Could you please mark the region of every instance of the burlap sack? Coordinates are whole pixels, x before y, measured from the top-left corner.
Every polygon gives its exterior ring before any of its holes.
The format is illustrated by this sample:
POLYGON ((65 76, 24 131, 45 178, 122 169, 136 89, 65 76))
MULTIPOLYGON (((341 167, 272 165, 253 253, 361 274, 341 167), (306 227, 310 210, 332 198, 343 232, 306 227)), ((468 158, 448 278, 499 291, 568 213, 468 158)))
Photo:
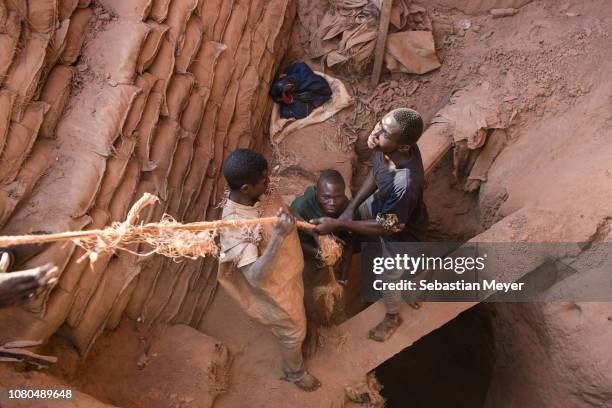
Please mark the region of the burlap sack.
POLYGON ((214 8, 212 3, 215 2, 221 3, 216 0, 213 1, 209 0, 198 0, 194 13, 196 15, 203 18, 206 14, 207 16, 211 14, 214 16, 216 15, 217 8, 214 8), (203 10, 206 9, 206 11, 203 10))
POLYGON ((104 6, 107 10, 112 10, 119 18, 127 20, 145 21, 152 7, 153 0, 133 0, 129 1, 117 0, 100 0, 100 4, 104 6))
POLYGON ((209 41, 205 41, 201 46, 197 53, 193 62, 190 67, 190 70, 194 75, 199 86, 207 88, 209 90, 208 95, 213 85, 217 62, 220 55, 227 49, 226 45, 217 42, 209 41))
POLYGON ((3 31, 8 15, 9 11, 4 2, 0 2, 0 31, 3 31))
POLYGON ((237 97, 239 85, 237 82, 231 82, 227 91, 226 97, 223 100, 218 114, 217 125, 215 133, 213 161, 215 171, 220 171, 223 161, 229 152, 227 150, 227 134, 232 121, 234 112, 237 102, 237 97))
POLYGON ((211 87, 210 101, 221 106, 223 100, 226 95, 233 74, 234 64, 233 52, 230 48, 225 52, 221 53, 217 61, 217 65, 213 68, 215 73, 211 87))
MULTIPOLYGON (((118 327, 120 323, 131 296, 135 289, 138 283, 139 275, 137 275, 129 282, 127 286, 120 294, 117 299, 112 308, 109 316, 106 322, 105 329, 110 330, 114 330, 118 327)), ((141 268, 138 264, 136 268, 141 268)))
POLYGON ((97 260, 93 264, 89 264, 85 269, 73 294, 74 296, 74 301, 66 321, 70 327, 74 328, 79 325, 89 302, 105 271, 111 259, 111 255, 104 253, 99 255, 97 260))
MULTIPOLYGON (((302 275, 304 265, 302 252, 296 229, 285 238, 280 249, 275 270, 270 273, 267 280, 261 283, 257 288, 253 288, 240 271, 231 263, 223 263, 219 264, 218 281, 251 318, 269 327, 276 336, 286 339, 287 343, 301 344, 306 332, 306 321, 303 298, 304 294, 302 275)), ((275 196, 262 200, 263 210, 262 216, 269 216, 276 213, 279 207, 286 208, 280 198, 275 196)), ((264 225, 262 239, 259 245, 260 255, 264 251, 272 235, 272 225, 264 225)))
POLYGON ((172 322, 178 314, 187 294, 189 283, 193 275, 201 268, 202 258, 195 260, 189 260, 185 261, 185 266, 178 277, 175 285, 167 301, 158 317, 157 322, 161 324, 167 324, 172 322))
POLYGON ((150 159, 156 163, 156 167, 151 172, 152 179, 155 184, 160 197, 163 201, 167 199, 167 188, 168 178, 177 144, 182 131, 176 122, 168 119, 163 119, 159 124, 156 130, 154 138, 151 146, 150 155, 150 159))
POLYGON ((9 11, 14 11, 18 13, 21 17, 26 18, 27 16, 27 11, 28 7, 27 0, 5 0, 4 2, 9 11))
POLYGON ((186 179, 184 185, 179 212, 182 214, 186 213, 193 205, 197 198, 204 182, 209 166, 212 161, 214 144, 212 140, 215 130, 218 105, 208 105, 203 117, 199 131, 196 137, 193 161, 199 166, 193 166, 186 179))
POLYGON ((168 117, 174 121, 179 122, 183 111, 186 107, 195 82, 195 79, 192 74, 175 74, 171 77, 166 96, 166 98, 168 109, 168 117))
POLYGON ((153 169, 155 164, 151 162, 150 155, 150 147, 152 138, 158 123, 163 97, 160 93, 153 90, 150 94, 143 112, 142 118, 135 132, 137 136, 136 156, 141 164, 141 169, 144 171, 149 171, 153 169))
POLYGON ((173 0, 169 7, 167 18, 164 22, 170 27, 169 32, 170 38, 175 42, 176 50, 182 49, 184 40, 184 35, 187 24, 188 21, 197 4, 197 0, 173 0))
POLYGON ((142 313, 142 324, 145 330, 150 329, 156 322, 161 312, 168 302, 178 281, 180 275, 186 266, 188 261, 175 262, 167 261, 165 266, 160 270, 159 275, 144 305, 142 313))
POLYGON ((249 8, 250 8, 249 13, 249 20, 248 22, 249 26, 253 28, 253 30, 260 24, 263 18, 265 12, 270 12, 266 8, 268 2, 265 0, 255 0, 250 3, 249 8))
POLYGON ((70 23, 66 39, 66 44, 60 58, 63 63, 70 65, 74 63, 80 54, 84 39, 86 30, 90 20, 93 15, 93 10, 89 8, 80 8, 75 11, 70 19, 70 23))
POLYGON ((63 113, 70 94, 70 86, 74 73, 71 67, 63 65, 57 65, 51 72, 41 92, 39 100, 48 103, 50 107, 46 113, 38 135, 48 138, 53 138, 56 127, 63 113))
POLYGON ((66 292, 60 288, 56 288, 49 296, 46 305, 44 316, 44 328, 37 330, 36 337, 45 341, 53 335, 61 326, 64 322, 70 310, 73 299, 72 294, 66 292))
POLYGON ((190 323, 195 327, 201 327, 201 323, 206 311, 214 299, 214 295, 216 292, 218 285, 217 272, 218 268, 216 259, 211 264, 211 271, 203 276, 208 276, 206 281, 209 282, 205 287, 198 298, 194 309, 192 313, 192 317, 190 323))
POLYGON ((43 121, 44 115, 50 106, 43 102, 32 102, 25 110, 23 118, 20 122, 12 122, 11 127, 8 133, 7 141, 0 157, 0 184, 7 184, 12 182, 15 178, 32 147, 36 138, 39 129, 43 121))
POLYGON ((141 92, 139 93, 131 107, 130 111, 122 129, 122 135, 127 138, 135 138, 137 135, 133 135, 137 128, 142 118, 151 91, 157 79, 148 73, 144 73, 136 78, 135 85, 141 89, 141 92))
MULTIPOLYGON (((110 156, 111 147, 117 138, 124 124, 131 105, 139 91, 136 86, 119 85, 121 86, 107 88, 106 97, 97 99, 94 104, 96 108, 96 113, 101 123, 99 128, 89 129, 89 132, 95 132, 97 136, 90 136, 89 140, 81 139, 86 145, 97 138, 99 148, 95 150, 100 154, 104 151, 107 152, 106 157, 110 156), (101 130, 107 130, 106 138, 100 136, 101 130), (102 105, 105 101, 113 106, 102 105), (110 97, 109 102, 105 99, 110 97)), ((92 196, 89 202, 81 206, 85 212, 93 203, 95 196, 92 196)), ((79 134, 87 137, 86 131, 79 134)), ((94 190, 97 192, 100 184, 98 184, 98 189, 94 190)))
POLYGON ((135 192, 138 186, 140 179, 140 164, 136 161, 130 161, 128 164, 120 184, 114 194, 109 206, 109 210, 112 221, 120 222, 124 221, 133 201, 135 192))
POLYGON ((492 87, 487 80, 475 86, 459 90, 452 95, 451 102, 438 112, 432 123, 448 123, 452 128, 452 135, 455 143, 463 143, 471 150, 481 148, 486 141, 488 129, 502 129, 508 127, 501 115, 501 97, 497 89, 492 87))
MULTIPOLYGON (((175 51, 175 43, 166 35, 162 40, 160 48, 158 53, 148 72, 160 80, 161 86, 160 93, 165 97, 170 80, 173 73, 175 58, 174 49, 175 51)), ((161 113, 164 117, 168 115, 168 109, 166 100, 164 99, 162 103, 161 113)))
POLYGON ((122 253, 116 258, 112 259, 105 271, 83 314, 78 326, 73 329, 71 339, 83 357, 87 355, 96 338, 102 333, 111 314, 113 307, 118 300, 121 294, 129 285, 132 280, 137 276, 140 271, 139 266, 136 261, 136 256, 130 254, 122 253))
POLYGON ((214 197, 214 190, 217 184, 217 179, 214 177, 206 177, 203 184, 199 187, 198 193, 191 202, 191 206, 186 211, 184 218, 187 222, 194 222, 200 220, 210 220, 214 218, 209 218, 207 214, 210 207, 213 207, 218 204, 214 197))
POLYGON ((182 192, 178 212, 182 217, 186 217, 187 210, 192 207, 204 182, 209 163, 212 159, 210 146, 195 146, 192 161, 198 164, 191 167, 186 177, 182 188, 182 192))
POLYGON ((174 157, 172 167, 168 179, 168 213, 175 218, 180 219, 183 217, 179 213, 180 200, 182 195, 182 188, 187 173, 192 163, 194 148, 194 135, 183 131, 183 137, 179 140, 174 157))
POLYGON ((21 31, 21 20, 16 12, 9 12, 6 18, 5 24, 3 24, 4 30, 0 30, 0 84, 4 83, 5 77, 13 61, 19 40, 21 31))
POLYGON ((177 55, 175 67, 176 72, 182 73, 186 73, 200 47, 202 42, 203 32, 202 22, 199 16, 191 16, 186 26, 182 47, 177 50, 177 55))
POLYGON ((239 89, 237 96, 237 103, 230 127, 228 131, 226 152, 230 152, 234 150, 238 147, 239 140, 242 135, 250 134, 253 114, 253 110, 256 100, 256 94, 258 87, 259 78, 255 67, 249 67, 240 80, 239 89))
POLYGON ((219 12, 215 21, 211 39, 214 41, 222 42, 225 43, 224 38, 224 34, 227 30, 229 32, 232 30, 227 28, 228 27, 228 23, 233 12, 234 6, 235 6, 234 1, 223 1, 220 7, 219 12))
POLYGON ((391 72, 401 72, 423 74, 433 70, 439 68, 441 65, 436 55, 435 46, 432 32, 428 31, 408 31, 390 34, 387 38, 387 46, 385 56, 387 67, 391 72))
POLYGON ((130 104, 137 91, 135 87, 123 85, 115 87, 100 87, 90 82, 74 98, 72 107, 58 125, 56 130, 57 144, 61 147, 54 156, 52 165, 41 179, 28 201, 28 206, 19 206, 5 227, 6 234, 27 230, 65 231, 67 220, 77 218, 86 213, 93 203, 105 170, 106 159, 110 155, 114 141, 117 136, 130 104))
POLYGON ((215 258, 204 258, 202 268, 193 276, 197 279, 192 279, 189 285, 187 295, 175 320, 174 323, 194 324, 194 327, 198 327, 197 322, 210 303, 217 287, 217 281, 216 277, 217 263, 215 258), (195 314, 197 309, 200 304, 201 313, 197 316, 195 314))
POLYGON ((28 0, 28 19, 27 17, 28 24, 32 31, 45 34, 50 34, 55 30, 55 26, 58 19, 58 0, 28 0))
POLYGON ((12 114, 12 108, 14 103, 15 97, 14 93, 8 90, 0 90, 0 152, 1 154, 5 145, 6 139, 10 126, 10 121, 12 114))
POLYGON ((5 87, 15 93, 16 97, 12 119, 15 121, 21 121, 24 110, 30 101, 35 97, 35 93, 42 70, 47 46, 49 41, 48 37, 34 34, 29 34, 26 38, 23 49, 17 55, 9 69, 5 83, 5 87))
POLYGON ((66 45, 67 35, 70 23, 69 19, 62 20, 62 21, 54 32, 48 45, 43 67, 43 71, 41 75, 36 94, 39 95, 41 90, 44 86, 51 71, 54 68, 61 57, 66 45))
MULTIPOLYGON (((59 273, 62 274, 75 250, 76 246, 70 242, 56 242, 51 244, 38 254, 27 261, 22 268, 26 269, 33 268, 44 264, 51 263, 58 267, 59 273)), ((45 314, 47 302, 53 288, 47 287, 31 301, 22 307, 32 313, 41 314, 45 314)), ((79 230, 87 225, 91 220, 87 217, 80 218, 80 223, 73 222, 73 227, 69 230, 79 230)))
MULTIPOLYGON (((74 293, 81 278, 86 268, 91 267, 88 259, 84 258, 85 250, 77 247, 60 278, 58 285, 65 291, 69 293, 74 293)), ((109 213, 106 211, 97 209, 93 209, 89 214, 92 220, 86 229, 100 229, 105 227, 109 220, 109 213)))
POLYGON ((126 314, 134 320, 141 318, 144 305, 151 291, 154 286, 160 271, 164 266, 167 258, 157 255, 146 259, 142 265, 142 269, 138 281, 137 285, 128 303, 126 314))
POLYGON ((222 0, 205 0, 198 4, 196 8, 196 14, 202 18, 203 27, 204 31, 204 40, 213 41, 213 33, 215 22, 220 15, 221 6, 223 2, 222 0))
POLYGON ((61 21, 70 18, 77 7, 79 2, 78 0, 59 0, 58 7, 58 19, 61 21))
MULTIPOLYGON (((2 329, 0 333, 0 342, 22 340, 39 340, 44 341, 60 326, 50 327, 47 321, 47 314, 44 307, 48 305, 49 289, 34 299, 26 307, 17 307, 0 310, 0 325, 2 329), (31 309, 40 311, 44 315, 32 313, 31 309)), ((50 261, 58 265, 60 271, 64 268, 64 264, 70 257, 70 245, 51 245, 28 260, 24 267, 35 267, 50 261)), ((80 230, 89 222, 88 216, 80 219, 68 220, 61 225, 61 231, 80 230)), ((30 233, 36 229, 30 229, 21 221, 18 230, 22 233, 30 233)), ((41 226, 33 226, 38 227, 39 231, 41 226)))
POLYGON ((134 83, 138 58, 145 39, 150 30, 149 25, 140 22, 130 21, 119 21, 113 23, 105 30, 99 32, 97 37, 93 40, 91 47, 96 50, 88 55, 89 64, 105 75, 108 80, 117 82, 123 84, 130 84, 134 83))
POLYGON ((149 18, 153 19, 159 23, 162 23, 166 18, 168 13, 169 5, 172 0, 153 0, 151 9, 149 13, 149 18))
MULTIPOLYGON (((122 182, 125 173, 136 144, 136 140, 132 138, 120 138, 115 145, 115 153, 106 163, 106 169, 97 195, 95 204, 96 208, 101 209, 108 210, 112 199, 119 186, 122 182)), ((135 164, 139 167, 138 163, 135 164)))
POLYGON ((156 57, 161 45, 162 40, 167 33, 169 28, 167 25, 148 20, 147 23, 150 29, 149 33, 142 47, 137 63, 137 71, 140 75, 151 66, 156 57))
POLYGON ((204 111, 205 102, 207 102, 208 90, 201 88, 195 88, 189 97, 187 104, 181 116, 180 125, 187 132, 193 134, 197 134, 199 129, 204 111))
POLYGON ((27 199, 39 179, 47 169, 52 157, 54 149, 54 145, 51 141, 45 140, 38 140, 35 144, 28 158, 18 173, 14 182, 0 186, 0 228, 5 225, 15 208, 27 199))

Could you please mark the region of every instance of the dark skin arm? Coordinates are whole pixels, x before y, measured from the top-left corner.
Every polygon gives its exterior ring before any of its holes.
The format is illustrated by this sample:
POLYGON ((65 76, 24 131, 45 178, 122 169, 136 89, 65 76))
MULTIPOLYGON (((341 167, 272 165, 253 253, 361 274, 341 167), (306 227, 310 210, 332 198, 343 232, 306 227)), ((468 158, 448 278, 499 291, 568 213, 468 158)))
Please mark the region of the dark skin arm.
MULTIPOLYGON (((303 251, 305 255, 307 254, 312 256, 316 256, 318 249, 317 245, 313 245, 312 243, 306 242, 301 241, 300 243, 303 251)), ((295 218, 297 220, 308 222, 308 220, 304 220, 297 212, 290 208, 289 207, 289 211, 295 218)), ((308 234, 312 236, 318 244, 318 235, 310 231, 304 230, 303 232, 308 234)))
POLYGON ((36 268, 21 271, 11 272, 6 271, 7 266, 4 253, 0 262, 0 308, 9 306, 27 301, 29 296, 33 296, 40 290, 50 283, 52 279, 57 280, 57 275, 58 269, 50 263, 36 268))
POLYGON ((327 217, 318 218, 310 221, 312 223, 317 225, 315 231, 320 234, 328 234, 340 230, 347 230, 359 235, 374 236, 384 236, 391 235, 395 232, 386 229, 379 223, 375 220, 354 220, 344 221, 339 219, 335 219, 327 217))
POLYGON ((372 169, 368 175, 366 179, 358 192, 338 219, 339 220, 354 220, 354 214, 358 207, 370 196, 376 191, 377 187, 372 169))

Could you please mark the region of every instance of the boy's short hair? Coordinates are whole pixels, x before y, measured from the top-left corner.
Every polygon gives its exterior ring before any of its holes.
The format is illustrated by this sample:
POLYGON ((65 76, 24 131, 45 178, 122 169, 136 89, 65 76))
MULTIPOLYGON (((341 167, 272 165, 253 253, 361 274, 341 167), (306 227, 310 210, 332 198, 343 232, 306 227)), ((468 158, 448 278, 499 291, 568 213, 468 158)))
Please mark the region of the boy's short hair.
POLYGON ((402 132, 401 137, 401 143, 412 146, 416 144, 422 134, 424 125, 421 115, 415 110, 407 108, 399 108, 392 111, 393 117, 397 121, 402 132))
POLYGON ((255 185, 260 179, 264 171, 268 169, 268 162, 262 155, 251 149, 240 148, 233 151, 224 161, 222 169, 223 175, 229 186, 233 190, 240 189, 244 184, 255 185))
POLYGON ((345 181, 342 176, 341 173, 336 170, 332 169, 326 169, 321 173, 317 181, 317 184, 324 181, 329 183, 336 184, 340 184, 345 185, 345 181))

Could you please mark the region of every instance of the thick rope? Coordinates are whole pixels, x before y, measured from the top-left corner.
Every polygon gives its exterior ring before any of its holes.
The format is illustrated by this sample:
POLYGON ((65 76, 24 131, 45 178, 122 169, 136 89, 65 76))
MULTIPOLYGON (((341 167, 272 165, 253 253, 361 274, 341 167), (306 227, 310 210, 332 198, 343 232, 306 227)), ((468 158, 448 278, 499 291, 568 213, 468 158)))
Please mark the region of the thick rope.
MULTIPOLYGON (((7 236, 0 236, 0 247, 8 247, 25 244, 37 244, 62 241, 71 241, 78 245, 86 250, 91 260, 95 261, 98 253, 119 250, 124 250, 140 256, 145 256, 155 253, 174 258, 186 257, 193 259, 206 256, 218 256, 219 249, 215 241, 219 229, 238 228, 276 223, 278 217, 268 217, 244 220, 223 220, 203 222, 196 222, 184 224, 178 222, 168 215, 164 215, 160 222, 141 225, 135 225, 140 213, 146 206, 156 203, 158 198, 146 192, 131 208, 125 222, 117 222, 104 229, 99 229, 35 235, 7 236), (152 249, 145 253, 135 253, 126 247, 134 244, 148 244, 152 249)), ((333 265, 339 258, 342 252, 341 245, 330 236, 321 236, 322 241, 320 258, 328 265, 333 265)), ((301 221, 296 221, 297 227, 304 230, 312 231, 316 225, 301 221)))

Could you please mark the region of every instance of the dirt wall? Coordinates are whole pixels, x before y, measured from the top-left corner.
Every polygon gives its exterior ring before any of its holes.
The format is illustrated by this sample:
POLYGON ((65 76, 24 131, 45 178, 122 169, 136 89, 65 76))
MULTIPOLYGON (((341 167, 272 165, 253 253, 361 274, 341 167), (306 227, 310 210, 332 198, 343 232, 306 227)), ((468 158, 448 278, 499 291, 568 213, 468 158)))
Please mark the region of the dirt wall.
MULTIPOLYGON (((284 51, 296 8, 290 0, 256 1, 183 0, 91 1, 45 0, 0 2, 0 85, 0 116, 11 124, 0 129, 2 152, 0 159, 0 233, 6 235, 99 228, 124 219, 129 208, 145 191, 160 196, 160 203, 141 217, 141 221, 158 220, 164 212, 181 221, 212 219, 219 213, 215 206, 225 189, 219 170, 224 157, 237 147, 261 147, 271 105, 266 92, 284 51)), ((60 328, 85 355, 104 328, 115 328, 123 315, 138 321, 144 330, 160 322, 198 324, 216 290, 215 261, 207 260, 175 262, 155 256, 141 258, 128 253, 102 254, 93 265, 89 265, 82 250, 68 243, 30 249, 24 267, 52 261, 63 271, 58 285, 25 307, 0 311, 0 342, 17 339, 46 340, 60 328)), ((147 248, 130 247, 135 251, 147 248)))

